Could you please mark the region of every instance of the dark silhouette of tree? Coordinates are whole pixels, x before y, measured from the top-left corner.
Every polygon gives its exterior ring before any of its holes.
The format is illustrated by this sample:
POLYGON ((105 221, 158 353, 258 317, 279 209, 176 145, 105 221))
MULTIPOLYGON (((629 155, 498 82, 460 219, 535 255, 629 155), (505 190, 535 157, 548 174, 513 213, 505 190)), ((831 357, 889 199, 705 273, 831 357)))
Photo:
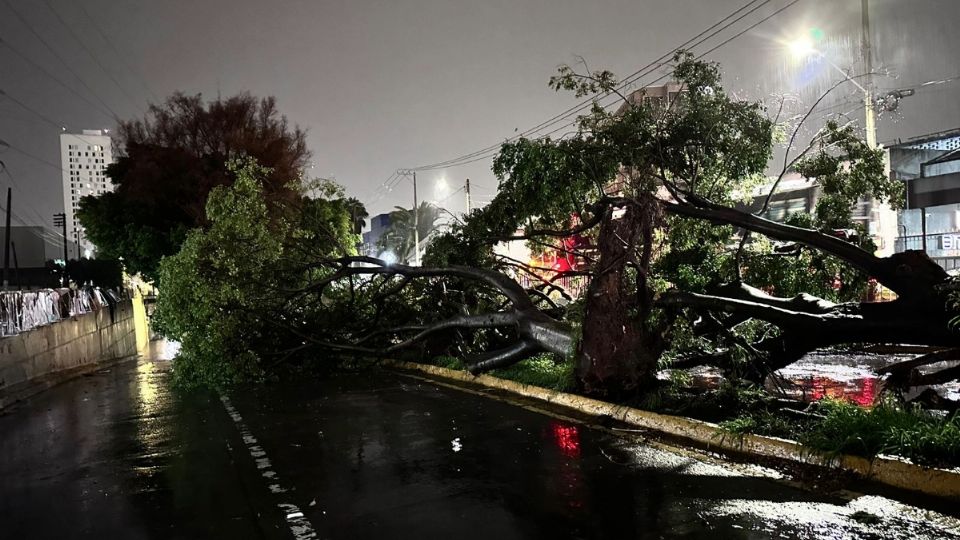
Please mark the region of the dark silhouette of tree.
POLYGON ((354 234, 361 234, 362 230, 366 224, 366 220, 369 216, 368 212, 362 202, 353 197, 348 197, 345 202, 348 211, 350 215, 353 226, 353 230, 354 234))
POLYGON ((431 233, 435 232, 441 209, 427 202, 423 202, 418 206, 416 220, 413 210, 397 207, 390 214, 390 225, 380 238, 377 247, 379 252, 388 251, 394 254, 399 263, 412 263, 415 259, 415 237, 414 233, 415 223, 421 244, 426 242, 431 233))
POLYGON ((229 159, 246 155, 254 158, 268 170, 262 181, 264 196, 273 207, 295 202, 300 195, 296 185, 309 158, 304 130, 289 125, 285 117, 279 114, 273 97, 260 99, 244 94, 205 103, 201 96, 176 93, 159 105, 151 105, 145 118, 120 123, 114 143, 119 159, 108 167, 107 174, 115 186, 114 192, 82 198, 78 216, 88 238, 96 244, 100 255, 107 258, 122 258, 129 271, 154 279, 160 258, 177 252, 188 230, 206 225, 205 205, 209 194, 216 186, 229 185, 235 180, 225 165, 229 159))

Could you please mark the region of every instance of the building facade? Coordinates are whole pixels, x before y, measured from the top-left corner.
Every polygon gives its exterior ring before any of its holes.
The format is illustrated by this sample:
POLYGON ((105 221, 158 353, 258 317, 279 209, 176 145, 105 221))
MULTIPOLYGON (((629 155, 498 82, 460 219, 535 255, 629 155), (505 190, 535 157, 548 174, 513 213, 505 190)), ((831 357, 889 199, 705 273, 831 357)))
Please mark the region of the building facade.
POLYGON ((898 223, 899 234, 896 240, 896 251, 923 250, 936 262, 949 272, 954 273, 960 271, 960 128, 949 131, 921 137, 889 146, 891 175, 906 183, 906 201, 898 223))
POLYGON ((377 249, 377 245, 380 238, 386 230, 390 227, 391 221, 389 213, 383 213, 375 216, 370 219, 370 230, 362 234, 362 251, 365 255, 375 257, 379 256, 377 249))
POLYGON ((66 133, 60 134, 60 142, 63 196, 70 258, 92 257, 96 247, 88 240, 76 218, 76 213, 79 208, 79 202, 82 197, 90 195, 96 196, 113 190, 113 186, 106 174, 106 168, 113 160, 111 139, 104 130, 83 130, 80 134, 66 133))

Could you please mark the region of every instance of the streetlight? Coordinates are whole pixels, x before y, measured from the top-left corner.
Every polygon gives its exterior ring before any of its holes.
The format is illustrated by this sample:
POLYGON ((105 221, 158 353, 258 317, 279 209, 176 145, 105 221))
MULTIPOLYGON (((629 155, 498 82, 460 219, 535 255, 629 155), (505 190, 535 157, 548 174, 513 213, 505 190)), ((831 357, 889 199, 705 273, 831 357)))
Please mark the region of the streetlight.
POLYGON ((397 260, 397 256, 392 251, 388 250, 379 254, 378 258, 380 259, 388 266, 396 264, 397 260))
POLYGON ((815 48, 814 42, 822 40, 824 35, 823 30, 816 28, 810 29, 807 36, 801 36, 789 42, 787 46, 795 58, 803 58, 813 55, 825 61, 864 93, 865 113, 865 128, 868 147, 872 149, 877 148, 877 132, 874 103, 871 89, 872 75, 872 57, 870 35, 869 10, 869 0, 861 0, 861 53, 863 58, 866 87, 860 84, 852 78, 842 69, 815 48))
POLYGON ((434 200, 439 203, 442 200, 449 190, 449 186, 445 177, 440 177, 437 181, 434 187, 434 200))
MULTIPOLYGON (((813 39, 807 36, 800 36, 787 42, 786 47, 794 59, 799 61, 811 57, 824 62, 840 74, 864 94, 865 112, 865 127, 867 143, 870 148, 877 148, 877 134, 874 103, 871 90, 858 82, 839 66, 831 60, 822 52, 815 47, 813 39)), ((867 72, 862 75, 869 79, 871 74, 869 72, 871 68, 868 60, 867 67, 867 72)), ((810 36, 817 35, 820 31, 816 29, 810 29, 810 36)))

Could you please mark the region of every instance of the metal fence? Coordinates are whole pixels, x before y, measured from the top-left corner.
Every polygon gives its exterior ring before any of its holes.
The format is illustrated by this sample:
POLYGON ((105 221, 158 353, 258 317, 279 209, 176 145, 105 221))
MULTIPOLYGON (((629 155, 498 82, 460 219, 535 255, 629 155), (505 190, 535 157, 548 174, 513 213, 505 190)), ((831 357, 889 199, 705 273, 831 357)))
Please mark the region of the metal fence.
POLYGON ((91 312, 117 303, 119 299, 118 295, 112 291, 105 291, 98 288, 86 288, 78 290, 68 289, 45 289, 33 291, 0 291, 0 337, 11 336, 73 316, 91 312))
POLYGON ((586 276, 576 275, 555 275, 552 279, 535 277, 525 273, 520 273, 514 277, 525 288, 538 288, 549 290, 552 285, 560 288, 572 298, 576 299, 582 296, 588 283, 586 276))

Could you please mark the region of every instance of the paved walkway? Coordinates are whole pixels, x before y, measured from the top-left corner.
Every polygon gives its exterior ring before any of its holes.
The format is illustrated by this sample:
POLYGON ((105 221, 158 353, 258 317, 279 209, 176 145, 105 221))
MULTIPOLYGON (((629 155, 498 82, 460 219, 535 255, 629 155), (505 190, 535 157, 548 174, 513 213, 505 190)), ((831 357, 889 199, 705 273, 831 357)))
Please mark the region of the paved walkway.
POLYGON ((904 538, 960 538, 957 521, 874 496, 849 500, 815 495, 770 478, 770 471, 746 470, 656 448, 499 401, 386 372, 346 374, 324 381, 253 389, 222 397, 203 392, 186 394, 170 390, 169 363, 142 361, 118 365, 62 385, 0 415, 0 538, 285 538, 386 539, 393 538, 506 540, 516 538, 904 538))

